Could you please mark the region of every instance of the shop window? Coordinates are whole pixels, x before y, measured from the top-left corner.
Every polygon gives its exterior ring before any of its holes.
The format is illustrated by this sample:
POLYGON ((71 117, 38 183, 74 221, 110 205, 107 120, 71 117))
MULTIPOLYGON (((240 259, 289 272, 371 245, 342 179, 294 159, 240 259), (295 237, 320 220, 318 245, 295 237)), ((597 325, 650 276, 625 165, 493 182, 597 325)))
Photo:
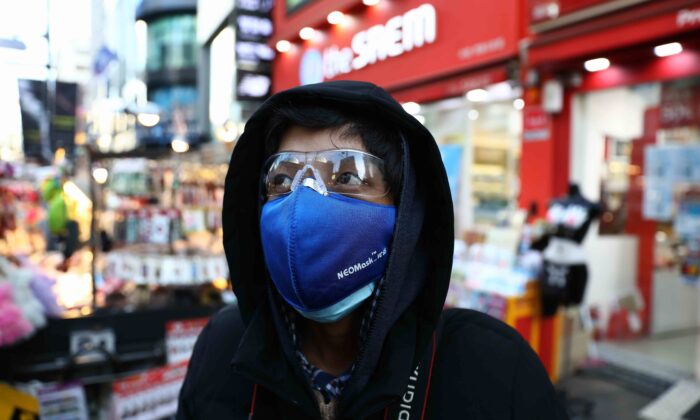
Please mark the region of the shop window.
POLYGON ((522 114, 514 105, 513 100, 518 97, 519 91, 509 86, 508 94, 492 98, 481 102, 473 102, 463 97, 452 98, 420 106, 418 117, 433 134, 441 150, 452 190, 458 234, 480 227, 486 227, 505 223, 516 208, 519 184, 520 137, 522 122, 522 114))
POLYGON ((186 14, 184 15, 175 15, 159 18, 149 23, 148 30, 147 69, 151 71, 157 71, 196 67, 196 27, 194 15, 186 14))

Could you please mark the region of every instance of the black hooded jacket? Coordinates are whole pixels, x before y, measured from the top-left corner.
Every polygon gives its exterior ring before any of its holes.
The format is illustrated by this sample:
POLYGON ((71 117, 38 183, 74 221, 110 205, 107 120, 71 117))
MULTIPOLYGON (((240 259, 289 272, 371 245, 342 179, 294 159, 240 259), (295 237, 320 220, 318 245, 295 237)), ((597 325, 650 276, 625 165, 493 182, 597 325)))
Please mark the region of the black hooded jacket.
POLYGON ((380 88, 369 83, 342 81, 297 87, 274 95, 251 117, 233 152, 226 181, 223 214, 224 244, 238 305, 227 307, 214 316, 198 339, 181 393, 178 419, 320 419, 319 411, 306 377, 298 364, 291 340, 278 310, 263 259, 259 227, 261 168, 266 158, 263 141, 267 121, 277 105, 310 103, 370 114, 403 133, 403 177, 393 242, 390 250, 386 274, 369 332, 351 377, 339 401, 339 419, 530 419, 534 420, 565 419, 552 386, 537 356, 517 332, 488 316, 469 310, 442 311, 451 273, 454 237, 453 208, 447 179, 437 145, 429 131, 380 88))

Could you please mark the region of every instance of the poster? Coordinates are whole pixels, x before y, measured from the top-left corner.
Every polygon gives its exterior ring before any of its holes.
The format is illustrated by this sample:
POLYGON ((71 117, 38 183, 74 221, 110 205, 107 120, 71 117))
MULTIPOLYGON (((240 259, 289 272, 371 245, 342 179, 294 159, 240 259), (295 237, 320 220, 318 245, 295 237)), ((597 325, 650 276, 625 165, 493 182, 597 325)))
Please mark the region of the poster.
POLYGON ((683 177, 683 170, 685 158, 684 156, 685 148, 678 146, 647 146, 645 149, 645 175, 648 180, 661 183, 671 183, 681 181, 683 177))
POLYGON ((165 339, 167 360, 168 364, 177 364, 190 359, 192 353, 197 339, 200 333, 208 322, 208 318, 199 318, 183 320, 171 321, 166 324, 166 335, 165 339))
POLYGON ((68 383, 49 385, 40 389, 38 393, 40 408, 40 415, 42 420, 88 420, 89 418, 84 390, 81 384, 77 382, 70 382, 68 383))
POLYGON ((524 142, 539 141, 545 141, 550 139, 551 135, 551 116, 539 106, 528 106, 523 111, 523 132, 522 137, 524 142))
POLYGON ((643 211, 643 215, 645 219, 663 221, 670 220, 673 215, 673 192, 672 183, 651 179, 647 179, 644 190, 643 211))
POLYGON ((148 370, 144 372, 117 381, 112 384, 113 402, 111 418, 115 420, 127 419, 132 420, 154 420, 174 416, 177 411, 178 397, 187 369, 187 361, 176 364, 148 370))
POLYGON ((683 181, 692 184, 700 184, 700 145, 692 145, 683 147, 683 150, 681 158, 681 166, 679 170, 679 173, 683 181))
POLYGON ((39 418, 39 404, 37 399, 33 396, 12 387, 4 383, 0 383, 0 419, 20 419, 35 420, 39 418))
POLYGON ((446 171, 450 188, 453 203, 456 203, 461 170, 461 160, 463 151, 463 147, 460 145, 440 145, 439 147, 444 166, 446 171))

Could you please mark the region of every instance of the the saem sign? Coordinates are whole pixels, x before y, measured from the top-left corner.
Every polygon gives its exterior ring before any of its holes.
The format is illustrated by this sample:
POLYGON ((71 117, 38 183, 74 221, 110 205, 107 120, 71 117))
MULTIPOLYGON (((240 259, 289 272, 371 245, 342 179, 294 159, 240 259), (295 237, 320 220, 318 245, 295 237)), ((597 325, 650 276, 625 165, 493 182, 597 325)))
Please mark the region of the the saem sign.
MULTIPOLYGON (((518 24, 518 0, 489 0, 489 7, 479 8, 478 14, 471 2, 448 0, 404 0, 379 3, 376 7, 358 8, 349 13, 347 22, 339 25, 318 27, 318 21, 308 22, 278 13, 275 21, 283 37, 303 26, 315 27, 319 33, 310 41, 294 41, 295 46, 290 52, 279 54, 274 61, 274 90, 278 91, 302 84, 341 79, 370 81, 386 88, 403 86, 517 56, 518 24), (284 26, 289 21, 289 30, 284 26)), ((306 13, 310 15, 321 14, 322 2, 308 4, 306 13)))
POLYGON ((361 69, 369 65, 392 58, 422 47, 427 44, 435 42, 437 31, 437 19, 435 7, 430 4, 425 4, 410 10, 404 14, 390 18, 386 23, 373 26, 366 30, 358 32, 352 37, 351 45, 342 48, 334 45, 324 49, 322 55, 323 74, 325 79, 330 79, 342 74, 361 69))

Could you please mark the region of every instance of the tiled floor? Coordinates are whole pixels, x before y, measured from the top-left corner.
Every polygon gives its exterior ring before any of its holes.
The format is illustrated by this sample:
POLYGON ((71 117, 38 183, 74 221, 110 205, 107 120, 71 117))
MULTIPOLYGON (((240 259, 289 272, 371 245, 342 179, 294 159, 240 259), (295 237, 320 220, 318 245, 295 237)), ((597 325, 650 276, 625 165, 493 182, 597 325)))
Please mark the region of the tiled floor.
POLYGON ((596 344, 597 356, 604 362, 625 368, 632 371, 637 371, 666 380, 672 383, 683 379, 693 379, 700 363, 700 331, 688 331, 684 333, 668 334, 663 336, 651 337, 628 341, 604 342, 596 344))
POLYGON ((639 411, 652 401, 656 396, 626 384, 622 381, 617 380, 604 373, 597 371, 584 371, 574 376, 561 381, 556 388, 565 391, 569 401, 583 400, 592 403, 592 410, 589 417, 584 414, 580 404, 572 404, 570 411, 571 420, 591 419, 610 420, 633 420, 638 418, 639 411))
POLYGON ((639 353, 657 360, 675 368, 690 372, 694 372, 697 359, 700 355, 697 351, 698 338, 700 331, 666 336, 646 338, 639 340, 613 343, 620 348, 639 353))

